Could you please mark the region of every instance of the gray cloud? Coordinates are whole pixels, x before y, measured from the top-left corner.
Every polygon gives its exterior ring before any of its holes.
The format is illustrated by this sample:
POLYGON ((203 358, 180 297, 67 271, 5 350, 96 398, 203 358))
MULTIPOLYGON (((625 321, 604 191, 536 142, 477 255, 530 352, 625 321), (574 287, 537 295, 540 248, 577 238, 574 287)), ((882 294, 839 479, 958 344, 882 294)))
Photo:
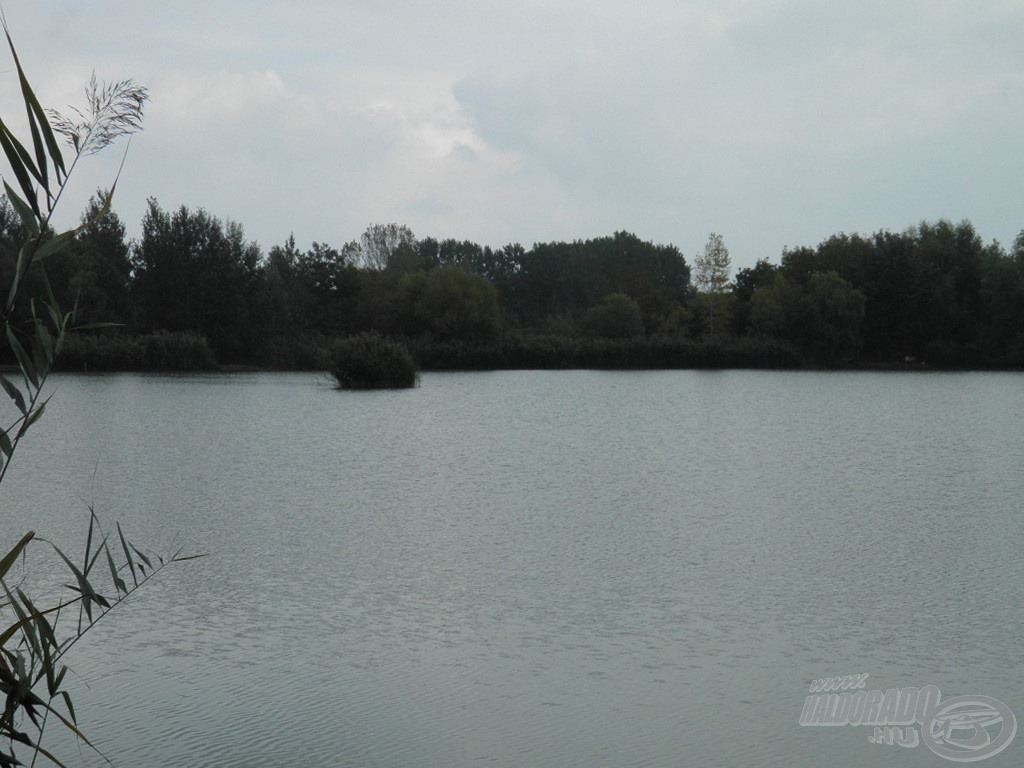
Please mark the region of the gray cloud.
MULTIPOLYGON (((1024 7, 1013 1, 908 0, 823 3, 806 0, 647 2, 642 4, 562 0, 512 2, 253 2, 133 4, 108 0, 42 3, 4 3, 24 60, 44 97, 66 104, 94 68, 101 77, 132 76, 150 86, 154 96, 145 131, 134 143, 116 208, 134 230, 149 194, 168 208, 187 203, 239 221, 266 247, 295 232, 300 244, 318 240, 339 244, 357 236, 370 221, 402 221, 421 235, 468 237, 491 245, 599 235, 623 228, 655 241, 676 243, 691 258, 712 230, 722 232, 738 266, 778 256, 784 245, 813 244, 835 232, 903 228, 922 219, 970 217, 984 237, 1010 241, 1023 226, 1018 203, 1024 153, 1018 140, 1024 126, 1024 7)), ((107 157, 83 172, 81 201, 112 172, 120 157, 107 157)), ((0 103, 11 103, 13 84, 0 81, 0 103)))

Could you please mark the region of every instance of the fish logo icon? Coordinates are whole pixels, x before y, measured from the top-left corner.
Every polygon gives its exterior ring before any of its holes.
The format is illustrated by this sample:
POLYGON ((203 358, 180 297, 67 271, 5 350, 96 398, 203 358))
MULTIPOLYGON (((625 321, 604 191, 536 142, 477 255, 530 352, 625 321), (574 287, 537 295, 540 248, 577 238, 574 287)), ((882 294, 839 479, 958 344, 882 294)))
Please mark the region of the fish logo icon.
POLYGON ((957 762, 972 762, 984 759, 999 753, 1009 745, 1015 736, 1017 725, 1015 717, 1007 705, 996 699, 984 696, 960 696, 946 700, 936 706, 927 722, 922 722, 922 740, 928 748, 938 756, 957 762))

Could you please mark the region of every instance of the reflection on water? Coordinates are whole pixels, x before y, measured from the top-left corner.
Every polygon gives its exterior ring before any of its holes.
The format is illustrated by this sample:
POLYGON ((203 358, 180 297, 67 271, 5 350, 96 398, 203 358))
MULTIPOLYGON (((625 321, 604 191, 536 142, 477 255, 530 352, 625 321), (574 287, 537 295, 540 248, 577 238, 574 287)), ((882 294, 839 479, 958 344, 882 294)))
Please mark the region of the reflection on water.
MULTIPOLYGON (((76 542, 88 500, 144 541, 186 543, 213 556, 169 571, 108 620, 73 654, 82 724, 118 765, 261 766, 715 766, 922 765, 939 759, 927 751, 869 744, 867 728, 800 728, 797 721, 811 679, 870 672, 872 688, 936 684, 947 694, 992 695, 1024 716, 1019 641, 1024 385, 1012 373, 951 375, 728 372, 575 372, 426 374, 417 390, 339 393, 318 375, 62 376, 48 414, 3 490, 4 531, 33 526, 61 541, 76 542)), ((985 765, 1019 764, 1017 744, 985 765)), ((85 751, 81 765, 103 764, 85 751)))

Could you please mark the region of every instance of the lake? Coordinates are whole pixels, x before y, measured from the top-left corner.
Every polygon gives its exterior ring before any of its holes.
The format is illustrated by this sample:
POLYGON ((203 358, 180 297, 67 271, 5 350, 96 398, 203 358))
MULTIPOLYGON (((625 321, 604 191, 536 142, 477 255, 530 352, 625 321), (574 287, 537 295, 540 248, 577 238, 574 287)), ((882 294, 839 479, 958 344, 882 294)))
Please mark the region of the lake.
MULTIPOLYGON (((29 527, 78 552, 91 502, 108 527, 119 520, 132 538, 167 553, 180 545, 210 557, 171 567, 101 622, 72 653, 70 678, 82 728, 117 766, 637 767, 678 766, 786 768, 834 765, 934 766, 952 764, 926 748, 871 743, 871 726, 805 727, 798 722, 814 679, 867 674, 867 691, 938 686, 943 697, 990 696, 1024 718, 1022 511, 1024 507, 1024 376, 1008 373, 514 371, 425 375, 416 390, 342 393, 318 374, 60 375, 48 413, 24 445, 0 494, 0 524, 8 547, 29 527)), ((51 745, 76 766, 105 764, 52 729, 51 745)), ((983 762, 985 766, 1021 765, 1023 737, 983 762)), ((31 559, 28 576, 45 579, 49 571, 31 559)))

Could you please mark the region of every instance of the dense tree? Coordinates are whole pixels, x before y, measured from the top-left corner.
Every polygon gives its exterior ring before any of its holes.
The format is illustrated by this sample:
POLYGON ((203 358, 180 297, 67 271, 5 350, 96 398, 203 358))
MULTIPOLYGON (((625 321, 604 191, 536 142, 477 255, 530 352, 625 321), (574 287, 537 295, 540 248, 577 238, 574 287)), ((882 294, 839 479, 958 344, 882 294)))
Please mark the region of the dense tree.
POLYGON ((944 354, 956 359, 964 355, 977 336, 984 246, 981 239, 968 221, 955 225, 943 220, 933 224, 921 223, 914 232, 919 250, 914 307, 917 329, 924 346, 923 353, 940 363, 953 361, 936 359, 944 354))
POLYGON ((524 247, 518 243, 510 243, 491 253, 490 260, 485 262, 481 271, 481 275, 492 281, 499 289, 503 293, 519 271, 525 251, 524 247))
POLYGON ((587 310, 584 320, 584 327, 589 334, 603 338, 614 339, 627 339, 644 335, 644 326, 640 308, 636 301, 628 295, 620 292, 606 295, 600 303, 587 310))
POLYGON ((673 246, 654 245, 626 232, 618 232, 612 236, 588 241, 588 246, 594 255, 601 277, 595 288, 596 294, 589 297, 593 304, 599 297, 619 292, 626 293, 636 301, 641 311, 645 329, 654 332, 668 325, 690 299, 690 270, 681 253, 673 246))
POLYGON ((457 267, 480 274, 484 260, 485 248, 474 242, 467 240, 460 241, 453 238, 449 238, 439 242, 438 253, 438 266, 447 267, 457 267))
POLYGON ((833 271, 856 286, 864 286, 868 277, 867 271, 871 266, 874 247, 870 239, 854 234, 841 233, 830 237, 819 245, 815 252, 817 267, 815 271, 824 272, 833 271))
POLYGON ((817 362, 830 364, 851 361, 858 355, 862 342, 861 329, 864 316, 864 296, 834 272, 813 272, 803 284, 789 279, 781 272, 777 272, 770 285, 762 285, 755 289, 751 302, 750 325, 754 333, 791 341, 811 359, 817 362))
MULTIPOLYGON (((864 339, 867 354, 878 359, 900 359, 907 357, 945 362, 952 356, 961 355, 976 335, 982 276, 982 243, 968 222, 957 225, 941 221, 935 224, 925 223, 901 233, 879 232, 874 236, 871 249, 845 267, 843 276, 864 293, 866 300, 864 339)), ((857 251, 863 250, 863 244, 856 243, 857 251)))
POLYGON ((440 244, 437 239, 428 236, 417 241, 417 248, 418 265, 421 270, 428 270, 440 266, 440 244))
POLYGON ((775 273, 770 283, 758 285, 750 298, 749 329, 755 335, 787 339, 791 334, 789 318, 790 310, 796 303, 797 287, 782 271, 775 273))
POLYGON ((429 269, 437 267, 457 267, 484 277, 496 285, 507 284, 509 278, 515 274, 524 251, 520 244, 511 244, 497 250, 466 240, 461 241, 451 238, 438 242, 430 237, 420 242, 420 264, 422 269, 429 269))
POLYGON ((985 249, 983 276, 980 292, 982 310, 979 322, 979 344, 987 359, 996 362, 1024 365, 1024 231, 1015 241, 1013 251, 1008 256, 996 243, 985 249))
POLYGON ((104 211, 109 193, 100 190, 90 201, 81 219, 81 228, 65 257, 52 263, 50 273, 58 299, 65 306, 78 305, 77 321, 81 324, 108 322, 126 324, 133 320, 133 307, 130 294, 131 272, 130 246, 126 238, 126 228, 114 210, 104 211))
POLYGON ((800 347, 815 360, 831 363, 853 361, 859 353, 862 343, 861 328, 864 317, 865 300, 863 294, 833 271, 813 274, 809 281, 803 286, 792 322, 794 336, 800 347))
POLYGON ((831 237, 814 249, 805 247, 784 251, 781 269, 789 281, 804 285, 816 274, 834 272, 865 296, 863 339, 865 356, 879 360, 922 359, 945 364, 970 357, 979 332, 978 323, 982 314, 983 244, 968 221, 955 225, 944 220, 932 224, 926 222, 900 233, 880 231, 871 238, 842 234, 831 237))
POLYGON ((250 336, 253 322, 249 309, 250 299, 256 291, 256 271, 260 261, 259 247, 245 240, 241 225, 229 222, 227 227, 202 209, 191 211, 182 205, 173 215, 165 211, 151 198, 143 222, 142 237, 133 254, 133 293, 140 315, 140 325, 145 330, 194 331, 206 336, 219 356, 226 360, 242 359, 252 352, 251 346, 258 341, 250 336))
POLYGON ((560 314, 581 312, 588 306, 587 297, 591 274, 581 266, 582 260, 578 244, 551 243, 537 245, 520 255, 519 267, 506 295, 506 300, 512 312, 527 326, 540 326, 549 318, 560 314))
POLYGON ((818 251, 813 248, 803 246, 795 248, 784 248, 781 259, 780 270, 787 280, 794 283, 806 283, 812 275, 825 269, 818 251))
POLYGON ((881 360, 902 359, 920 354, 919 344, 911 328, 916 254, 913 239, 906 234, 883 231, 873 235, 871 249, 866 255, 866 263, 861 267, 857 285, 866 297, 865 323, 863 331, 866 351, 869 357, 881 360))
POLYGON ((612 236, 583 241, 537 244, 527 252, 514 247, 505 249, 498 283, 509 311, 526 326, 543 326, 555 318, 568 318, 579 322, 585 312, 608 294, 622 292, 631 295, 640 307, 647 328, 656 328, 668 316, 688 301, 690 270, 678 249, 673 246, 654 245, 626 232, 618 232, 612 236))
POLYGON ((265 337, 273 339, 300 332, 310 327, 313 302, 312 293, 299 277, 299 262, 301 254, 296 245, 294 235, 290 235, 283 245, 271 247, 259 271, 259 285, 254 300, 261 330, 265 337))
MULTIPOLYGON (((504 329, 526 337, 587 335, 608 338, 692 336, 728 327, 731 336, 771 337, 800 349, 806 357, 825 364, 857 360, 889 362, 910 358, 931 364, 1024 364, 1024 231, 1007 253, 996 243, 985 246, 969 223, 925 222, 899 233, 882 231, 869 236, 837 234, 816 246, 784 249, 778 266, 763 259, 737 272, 729 288, 729 256, 721 237, 712 233, 692 277, 702 293, 693 293, 690 268, 676 247, 655 245, 624 231, 596 239, 535 244, 529 251, 514 243, 496 250, 467 240, 414 239, 409 228, 395 224, 370 226, 360 239, 338 248, 318 242, 301 252, 292 237, 262 258, 258 246, 246 241, 241 226, 183 206, 172 214, 150 200, 139 243, 127 244, 124 226, 113 211, 96 218, 103 201, 98 195, 82 217, 88 221, 62 260, 47 265, 59 301, 79 301, 81 321, 121 321, 137 332, 187 332, 206 336, 222 361, 311 361, 312 354, 288 354, 288 347, 304 346, 308 353, 322 338, 371 330, 387 335, 403 334, 418 339, 496 344, 504 329)), ((20 223, 7 199, 0 199, 0 276, 13 274, 20 223)))
POLYGON ((732 329, 735 335, 742 335, 748 331, 750 322, 751 303, 754 293, 758 288, 771 285, 779 268, 764 259, 759 259, 753 268, 742 268, 737 271, 733 284, 733 296, 732 329))
POLYGON ((406 275, 400 282, 398 296, 404 331, 411 335, 426 334, 438 340, 453 340, 492 341, 498 336, 501 327, 497 293, 493 285, 483 277, 455 267, 441 267, 426 273, 420 272, 406 275))
POLYGON ((353 250, 345 246, 340 250, 316 241, 307 251, 299 250, 292 235, 283 245, 272 247, 258 269, 255 324, 263 336, 273 340, 274 349, 292 339, 320 334, 344 334, 359 330, 356 311, 361 283, 360 271, 353 262, 353 250))
POLYGON ((335 334, 359 330, 355 321, 355 309, 360 289, 359 271, 353 262, 354 255, 351 248, 337 249, 315 241, 309 250, 298 256, 296 271, 304 296, 309 296, 307 326, 320 333, 335 334))

